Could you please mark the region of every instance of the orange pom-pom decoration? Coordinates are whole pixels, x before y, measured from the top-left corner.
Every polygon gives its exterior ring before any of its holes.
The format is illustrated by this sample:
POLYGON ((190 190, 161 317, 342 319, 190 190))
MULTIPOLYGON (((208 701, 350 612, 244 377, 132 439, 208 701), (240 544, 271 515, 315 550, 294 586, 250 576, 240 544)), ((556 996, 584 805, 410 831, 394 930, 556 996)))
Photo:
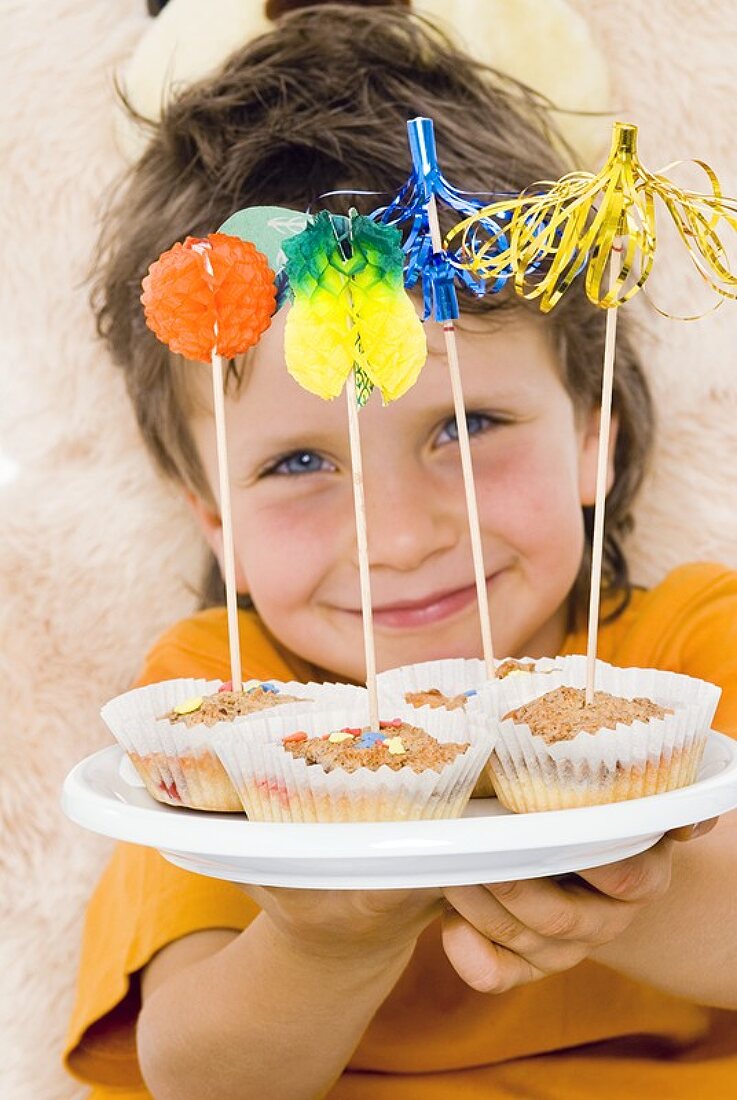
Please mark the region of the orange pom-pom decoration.
POLYGON ((184 243, 177 243, 152 264, 143 282, 142 300, 146 322, 158 338, 173 351, 189 359, 210 362, 213 351, 226 358, 232 358, 255 346, 263 333, 269 326, 276 302, 274 275, 265 256, 250 242, 223 233, 214 233, 205 238, 187 238, 184 243))

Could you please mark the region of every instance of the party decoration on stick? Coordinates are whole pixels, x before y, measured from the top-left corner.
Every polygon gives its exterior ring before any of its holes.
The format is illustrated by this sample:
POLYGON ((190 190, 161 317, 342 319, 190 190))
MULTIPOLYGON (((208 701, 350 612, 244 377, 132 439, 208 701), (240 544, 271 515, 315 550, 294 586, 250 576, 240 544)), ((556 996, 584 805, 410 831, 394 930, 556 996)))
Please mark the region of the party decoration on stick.
POLYGON ((479 518, 454 322, 459 315, 456 282, 465 290, 477 296, 502 290, 513 273, 510 264, 500 265, 495 279, 480 279, 460 262, 462 257, 443 246, 438 217, 438 201, 460 215, 481 219, 487 239, 496 239, 499 250, 509 251, 505 225, 511 217, 503 208, 499 218, 483 216, 484 200, 456 189, 446 181, 439 168, 432 119, 418 117, 408 121, 407 126, 413 169, 408 181, 389 205, 374 212, 372 216, 382 223, 403 227, 406 232, 404 247, 406 258, 405 284, 409 289, 421 279, 424 297, 424 318, 432 316, 443 328, 454 404, 468 518, 484 660, 488 678, 496 677, 488 596, 479 518))
MULTIPOLYGON (((405 255, 405 287, 410 290, 420 281, 423 287, 424 319, 432 316, 437 322, 458 317, 457 285, 477 297, 500 290, 512 273, 510 268, 500 274, 491 286, 468 269, 462 249, 437 248, 431 233, 430 207, 441 205, 466 218, 477 216, 489 203, 488 193, 481 196, 461 191, 447 181, 440 170, 437 157, 433 123, 431 119, 419 116, 407 122, 408 139, 413 167, 410 176, 397 195, 389 204, 374 211, 371 217, 381 223, 395 226, 404 233, 403 248, 405 255)), ((508 244, 503 223, 509 221, 509 215, 503 212, 500 219, 482 218, 487 237, 498 235, 501 249, 505 250, 508 244)))
POLYGON ((403 259, 398 231, 352 212, 347 219, 321 211, 303 232, 284 242, 286 273, 294 300, 285 327, 285 354, 288 371, 302 387, 325 399, 335 399, 345 387, 354 496, 366 670, 371 729, 379 730, 379 719, 362 462, 358 411, 378 386, 385 402, 397 399, 414 384, 426 359, 426 342, 423 328, 403 287, 403 259))
POLYGON ((188 238, 167 251, 152 265, 143 281, 142 301, 147 324, 159 339, 179 355, 211 364, 217 451, 232 690, 240 692, 242 685, 225 415, 223 358, 230 359, 247 351, 255 345, 269 325, 275 308, 276 294, 274 275, 265 257, 249 242, 220 232, 204 238, 188 238))
POLYGON ((516 293, 529 300, 537 300, 543 313, 553 308, 583 271, 585 292, 592 304, 607 310, 588 627, 586 703, 593 702, 597 646, 617 315, 617 309, 643 288, 652 272, 656 247, 656 201, 663 203, 698 272, 712 289, 724 297, 737 298, 737 277, 728 267, 725 248, 717 232, 720 221, 737 231, 737 202, 722 195, 716 173, 701 161, 694 162, 705 172, 712 190, 706 194, 680 188, 662 173, 651 173, 641 164, 636 149, 637 126, 616 122, 609 158, 600 173, 571 172, 556 182, 537 183, 515 199, 497 201, 456 225, 448 236, 449 241, 460 235, 466 252, 466 266, 480 278, 495 281, 512 266, 516 293), (487 231, 484 219, 510 215, 508 249, 499 249, 499 235, 487 231))
POLYGON ((253 244, 266 258, 270 267, 275 273, 276 295, 276 312, 289 298, 288 283, 284 269, 286 258, 283 248, 284 241, 304 230, 310 220, 310 214, 284 207, 260 205, 244 208, 235 212, 219 227, 218 232, 238 237, 253 244))

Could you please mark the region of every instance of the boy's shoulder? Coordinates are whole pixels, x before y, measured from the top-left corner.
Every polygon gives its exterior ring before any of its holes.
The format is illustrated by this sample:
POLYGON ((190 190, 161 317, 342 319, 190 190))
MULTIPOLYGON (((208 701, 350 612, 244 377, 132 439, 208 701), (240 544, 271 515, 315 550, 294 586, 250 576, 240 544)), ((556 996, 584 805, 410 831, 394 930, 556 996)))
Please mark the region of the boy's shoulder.
MULTIPOLYGON (((227 680, 230 676, 227 618, 225 607, 212 607, 198 612, 172 625, 160 635, 147 654, 142 671, 136 682, 138 686, 161 680, 188 677, 227 680)), ((238 616, 243 678, 267 679, 271 678, 288 679, 294 678, 300 662, 280 647, 268 632, 256 612, 240 610, 238 616)))
POLYGON ((674 569, 652 588, 636 590, 620 622, 613 624, 611 656, 601 655, 615 663, 667 668, 699 675, 712 663, 721 663, 729 649, 737 651, 737 572, 722 563, 688 563, 674 569))
POLYGON ((737 571, 720 562, 692 562, 674 568, 658 583, 651 588, 637 593, 634 606, 641 612, 651 612, 666 606, 671 609, 671 617, 674 612, 689 614, 723 599, 731 600, 737 597, 737 571))

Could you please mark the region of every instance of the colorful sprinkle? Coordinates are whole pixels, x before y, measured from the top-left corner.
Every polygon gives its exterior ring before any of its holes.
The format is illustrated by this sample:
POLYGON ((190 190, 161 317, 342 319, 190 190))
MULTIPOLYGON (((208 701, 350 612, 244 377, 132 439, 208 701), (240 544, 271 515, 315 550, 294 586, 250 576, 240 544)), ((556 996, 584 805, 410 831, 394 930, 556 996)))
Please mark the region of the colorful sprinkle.
POLYGON ((277 686, 270 682, 265 682, 260 685, 263 692, 269 693, 278 694, 280 689, 277 686))
POLYGON ((203 701, 202 697, 193 697, 175 706, 173 709, 176 714, 181 716, 196 712, 201 708, 203 701))
POLYGON ((160 781, 157 785, 158 789, 163 793, 164 793, 173 801, 181 803, 182 802, 182 798, 177 788, 175 780, 168 784, 164 781, 160 781))
POLYGON ((396 736, 386 740, 386 745, 388 752, 392 755, 403 755, 407 753, 407 750, 400 736, 396 736))
POLYGON ((376 731, 367 731, 361 735, 360 740, 356 743, 356 748, 363 749, 368 749, 377 744, 386 744, 385 739, 382 734, 376 731))
POLYGON ((353 741, 354 738, 353 734, 340 730, 342 731, 336 731, 330 734, 328 738, 329 742, 334 743, 341 743, 347 741, 353 741))
POLYGON ((380 729, 397 728, 401 727, 404 724, 402 719, 398 718, 393 719, 385 721, 379 721, 380 729))
POLYGON ((478 694, 478 691, 475 689, 470 689, 463 692, 461 693, 463 694, 469 698, 478 694))
POLYGON ((233 687, 232 680, 229 680, 222 683, 218 689, 218 693, 227 692, 233 692, 233 687))
POLYGON ((343 727, 343 732, 350 734, 355 737, 360 737, 362 733, 361 727, 343 727))
POLYGON ((306 732, 302 731, 297 731, 289 735, 288 735, 283 738, 283 744, 302 742, 308 740, 308 736, 306 732))

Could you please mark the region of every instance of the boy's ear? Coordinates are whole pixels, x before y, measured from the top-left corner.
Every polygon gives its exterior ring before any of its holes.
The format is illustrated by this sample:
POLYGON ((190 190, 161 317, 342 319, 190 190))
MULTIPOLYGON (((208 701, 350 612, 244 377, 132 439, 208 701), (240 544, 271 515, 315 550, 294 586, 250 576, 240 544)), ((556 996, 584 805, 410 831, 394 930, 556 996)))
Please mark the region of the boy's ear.
MULTIPOLYGON (((596 408, 586 415, 582 433, 579 469, 579 487, 581 504, 586 507, 595 505, 600 422, 601 418, 600 409, 596 408)), ((614 457, 618 433, 618 417, 613 413, 611 419, 608 454, 607 493, 614 485, 615 471, 614 457)))
MULTIPOLYGON (((190 489, 183 489, 184 497, 189 509, 194 516, 206 540, 217 560, 221 571, 224 575, 223 540, 223 532, 221 515, 190 489)), ((236 554, 235 559, 235 575, 237 591, 241 594, 248 594, 248 585, 241 565, 236 554)))

